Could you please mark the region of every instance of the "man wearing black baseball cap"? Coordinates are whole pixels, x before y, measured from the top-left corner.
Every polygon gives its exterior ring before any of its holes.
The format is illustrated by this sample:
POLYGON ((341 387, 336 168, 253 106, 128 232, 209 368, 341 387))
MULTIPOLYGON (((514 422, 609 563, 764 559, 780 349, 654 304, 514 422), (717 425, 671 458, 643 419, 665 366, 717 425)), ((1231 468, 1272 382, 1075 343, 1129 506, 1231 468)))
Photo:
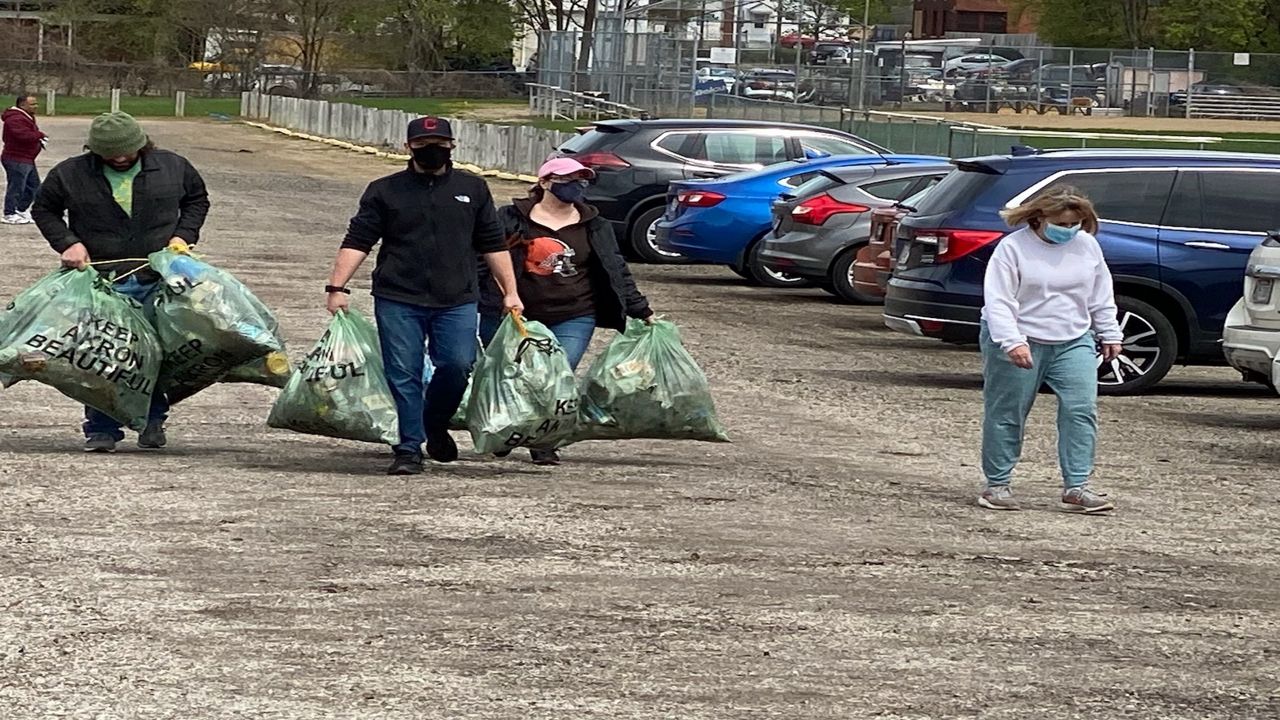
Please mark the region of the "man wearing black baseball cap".
POLYGON ((483 256, 504 294, 503 304, 509 309, 522 309, 507 245, 488 186, 483 179, 452 167, 451 152, 457 146, 448 120, 425 116, 409 123, 406 145, 412 156, 407 169, 369 184, 339 251, 326 291, 330 313, 342 312, 349 306, 348 282, 377 243, 381 242, 372 287, 384 365, 399 417, 400 440, 388 475, 411 475, 423 472, 422 445, 433 460, 450 463, 458 458, 458 448, 448 432, 448 423, 460 404, 476 355, 479 293, 477 256, 483 256), (425 343, 435 368, 424 394, 425 343))

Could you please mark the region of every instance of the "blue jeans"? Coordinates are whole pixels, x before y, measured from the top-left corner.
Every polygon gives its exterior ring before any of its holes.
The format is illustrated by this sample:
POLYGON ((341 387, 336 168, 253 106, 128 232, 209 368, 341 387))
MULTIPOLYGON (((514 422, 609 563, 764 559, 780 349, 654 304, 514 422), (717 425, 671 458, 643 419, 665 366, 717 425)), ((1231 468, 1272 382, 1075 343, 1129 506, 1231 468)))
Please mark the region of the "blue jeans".
MULTIPOLYGON (((596 326, 595 316, 585 316, 547 326, 549 330, 553 333, 564 350, 571 368, 576 370, 589 348, 596 326)), ((487 347, 494 337, 502 321, 502 317, 483 315, 480 320, 480 340, 487 347)))
MULTIPOLYGON (((141 303, 148 320, 154 323, 155 313, 154 299, 160 283, 141 284, 134 275, 113 286, 116 291, 141 303)), ((118 442, 124 438, 121 423, 109 416, 86 406, 83 428, 86 437, 96 434, 110 435, 118 442)), ((149 425, 163 425, 167 418, 170 405, 164 393, 156 392, 152 397, 148 420, 149 425)))
POLYGON ((395 447, 396 453, 419 454, 428 435, 447 432, 449 421, 461 402, 475 360, 478 308, 476 302, 448 308, 428 308, 375 297, 375 314, 388 384, 396 406, 399 419, 400 444, 395 447), (429 385, 424 388, 423 378, 426 361, 425 344, 434 368, 429 385))
POLYGON ((6 173, 7 183, 4 204, 4 216, 7 217, 26 210, 30 208, 41 183, 37 167, 33 164, 18 162, 4 159, 1 163, 6 173))
POLYGON ((1033 361, 1033 369, 1019 369, 992 339, 984 324, 980 337, 983 359, 984 389, 984 416, 982 446, 983 471, 990 486, 1008 485, 1021 453, 1026 421, 1041 386, 1046 384, 1058 397, 1057 429, 1059 461, 1065 488, 1083 487, 1093 471, 1097 430, 1097 353, 1092 332, 1075 340, 1057 344, 1029 343, 1033 361))

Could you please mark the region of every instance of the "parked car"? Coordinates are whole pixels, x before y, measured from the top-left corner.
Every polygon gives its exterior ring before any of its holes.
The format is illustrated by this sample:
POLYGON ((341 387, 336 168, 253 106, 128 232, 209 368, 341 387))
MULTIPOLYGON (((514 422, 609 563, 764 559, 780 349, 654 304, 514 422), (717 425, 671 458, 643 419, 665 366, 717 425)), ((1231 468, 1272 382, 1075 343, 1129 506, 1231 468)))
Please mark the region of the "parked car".
MULTIPOLYGON (((670 185, 666 212, 656 228, 658 246, 680 255, 688 262, 725 264, 752 281, 769 286, 785 286, 809 283, 805 278, 778 271, 759 261, 757 255, 772 226, 771 202, 783 192, 795 189, 818 177, 822 171, 859 166, 882 166, 926 162, 938 163, 942 158, 920 156, 862 156, 833 156, 780 163, 755 171, 713 180, 674 181, 670 185)), ((817 211, 813 219, 827 220, 829 205, 820 210, 806 205, 804 212, 817 211)))
POLYGON ((758 252, 747 256, 745 270, 752 278, 767 284, 779 274, 802 279, 824 287, 845 302, 860 304, 878 303, 884 293, 865 293, 854 284, 855 255, 868 243, 874 210, 892 207, 937 183, 951 170, 951 165, 942 159, 932 163, 838 166, 822 170, 817 176, 794 190, 785 192, 772 204, 772 230, 766 234, 758 252))
POLYGON ((812 92, 811 84, 797 81, 795 71, 782 69, 754 69, 745 74, 737 85, 739 95, 748 99, 790 102, 797 101, 804 102, 811 98, 812 92))
POLYGON ((1174 364, 1223 364, 1220 342, 1226 317, 1239 293, 1249 255, 1270 229, 1280 227, 1280 205, 1274 201, 1274 182, 1280 179, 1280 156, 1188 151, 1099 150, 1095 151, 1040 151, 963 160, 901 223, 895 250, 896 264, 884 306, 886 324, 901 331, 964 343, 977 342, 983 275, 995 244, 1009 232, 997 214, 1055 185, 1075 185, 1095 201, 1102 221, 1098 238, 1114 278, 1126 349, 1119 360, 1099 369, 1100 390, 1114 395, 1145 391, 1165 376, 1174 364))
POLYGON ((815 45, 809 54, 809 63, 815 65, 847 65, 851 63, 852 54, 849 44, 845 42, 820 42, 815 45))
POLYGON ((912 196, 891 206, 877 209, 872 212, 868 241, 855 256, 852 284, 863 295, 883 301, 892 274, 895 242, 899 224, 904 217, 914 210, 926 193, 932 189, 933 184, 912 196))
POLYGON ((552 154, 573 157, 597 172, 597 178, 587 190, 587 198, 614 226, 624 247, 630 246, 639 258, 651 262, 679 261, 679 256, 658 248, 655 238, 656 224, 665 211, 669 181, 719 177, 760 168, 777 162, 824 155, 865 155, 878 159, 890 151, 850 134, 827 128, 794 124, 735 120, 684 120, 611 120, 597 122, 561 146, 552 154))
POLYGON ((1229 364, 1241 372, 1246 380, 1264 383, 1274 389, 1280 384, 1280 294, 1277 290, 1277 283, 1280 279, 1280 230, 1271 233, 1250 255, 1244 279, 1244 294, 1228 314, 1225 324, 1223 350, 1229 364))
POLYGON ((971 71, 982 69, 987 71, 1010 64, 1011 60, 1002 56, 982 53, 976 53, 956 57, 946 60, 943 65, 943 72, 945 76, 952 76, 965 74, 971 71))
POLYGON ((710 66, 703 66, 699 68, 697 75, 697 81, 700 87, 704 84, 718 83, 723 85, 725 93, 734 93, 738 80, 738 73, 730 68, 710 66))

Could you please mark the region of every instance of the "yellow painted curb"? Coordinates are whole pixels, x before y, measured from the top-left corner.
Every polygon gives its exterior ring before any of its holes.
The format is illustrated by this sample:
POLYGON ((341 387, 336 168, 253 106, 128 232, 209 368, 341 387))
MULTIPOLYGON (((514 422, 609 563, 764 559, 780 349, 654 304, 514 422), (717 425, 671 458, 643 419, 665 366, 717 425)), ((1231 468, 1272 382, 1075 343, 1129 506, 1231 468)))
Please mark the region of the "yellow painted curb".
MULTIPOLYGON (((407 162, 411 157, 407 155, 383 150, 374 147, 357 145, 349 142, 313 135, 254 121, 242 120, 241 123, 247 126, 303 140, 321 143, 353 152, 357 152, 399 162, 407 162)), ((507 181, 537 183, 537 176, 483 168, 465 163, 454 163, 456 167, 478 175, 507 181)))

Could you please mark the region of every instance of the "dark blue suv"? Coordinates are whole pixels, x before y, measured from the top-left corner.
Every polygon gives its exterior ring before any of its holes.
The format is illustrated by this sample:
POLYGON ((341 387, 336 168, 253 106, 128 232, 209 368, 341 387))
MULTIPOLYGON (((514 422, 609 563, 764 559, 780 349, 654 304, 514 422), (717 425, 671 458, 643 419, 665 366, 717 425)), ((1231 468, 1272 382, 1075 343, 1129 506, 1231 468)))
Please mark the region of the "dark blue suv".
POLYGON ((984 273, 995 244, 1010 231, 997 214, 1055 185, 1074 185, 1095 202, 1102 222, 1098 237, 1114 278, 1120 319, 1125 335, 1125 354, 1113 364, 1099 367, 1100 392, 1133 395, 1159 382, 1175 363, 1213 365, 1225 363, 1220 344, 1226 315, 1241 295, 1248 256, 1270 231, 1280 226, 1280 156, 1188 151, 1101 150, 1095 151, 1041 151, 1019 149, 1015 154, 956 161, 956 169, 937 185, 901 224, 895 248, 896 265, 885 302, 885 323, 893 329, 959 343, 977 342, 984 273))

